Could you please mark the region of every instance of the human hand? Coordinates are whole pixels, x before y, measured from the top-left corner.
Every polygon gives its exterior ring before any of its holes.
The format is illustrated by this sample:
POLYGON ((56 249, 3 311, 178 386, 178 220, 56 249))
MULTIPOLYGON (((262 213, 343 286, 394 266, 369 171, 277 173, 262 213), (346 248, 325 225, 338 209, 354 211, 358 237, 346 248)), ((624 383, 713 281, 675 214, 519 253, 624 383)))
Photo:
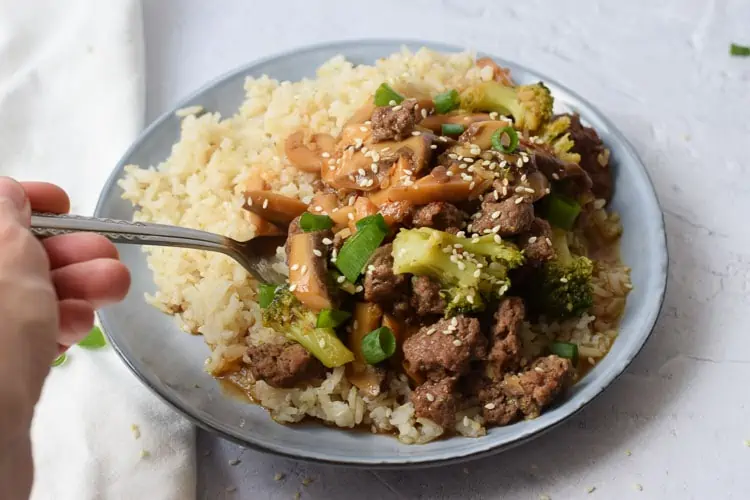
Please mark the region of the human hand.
POLYGON ((41 241, 34 237, 29 230, 31 211, 62 213, 69 211, 70 202, 65 192, 57 186, 45 183, 18 183, 8 178, 0 177, 0 321, 0 450, 0 485, 14 485, 13 491, 22 492, 31 487, 31 456, 28 436, 34 406, 38 400, 51 363, 58 354, 84 337, 93 326, 95 308, 121 300, 126 294, 130 284, 129 272, 119 260, 116 248, 104 237, 89 232, 51 237, 41 241))

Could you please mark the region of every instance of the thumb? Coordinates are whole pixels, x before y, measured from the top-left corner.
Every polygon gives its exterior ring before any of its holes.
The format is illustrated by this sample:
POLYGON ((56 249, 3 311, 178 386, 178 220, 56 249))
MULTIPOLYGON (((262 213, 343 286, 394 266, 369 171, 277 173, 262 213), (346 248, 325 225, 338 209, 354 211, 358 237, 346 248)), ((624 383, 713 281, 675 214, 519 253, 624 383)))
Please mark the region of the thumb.
POLYGON ((8 177, 0 177, 0 218, 9 217, 15 218, 18 222, 27 227, 30 225, 31 209, 29 200, 21 184, 14 180, 8 177))

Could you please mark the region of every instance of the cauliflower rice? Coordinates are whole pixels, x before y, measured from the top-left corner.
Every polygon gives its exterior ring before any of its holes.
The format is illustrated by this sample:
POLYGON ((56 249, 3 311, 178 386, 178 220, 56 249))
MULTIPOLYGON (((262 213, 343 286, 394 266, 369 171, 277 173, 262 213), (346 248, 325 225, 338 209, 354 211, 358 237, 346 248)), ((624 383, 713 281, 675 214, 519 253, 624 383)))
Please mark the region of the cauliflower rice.
MULTIPOLYGON (((236 115, 225 118, 197 107, 182 110, 181 137, 166 160, 157 166, 128 166, 120 184, 125 198, 138 208, 134 220, 165 223, 214 232, 240 240, 252 239, 254 230, 244 209, 243 185, 248 178, 262 177, 274 191, 309 202, 313 194, 313 176, 286 164, 283 153, 284 138, 302 127, 336 136, 345 122, 374 92, 381 81, 410 86, 433 95, 451 88, 460 90, 479 81, 492 79, 492 69, 476 67, 473 53, 444 54, 422 49, 413 54, 405 49, 370 66, 355 66, 339 55, 319 67, 316 79, 297 82, 278 81, 265 76, 245 80, 246 98, 236 115)), ((214 376, 226 376, 242 362, 248 344, 280 341, 278 334, 261 326, 259 306, 255 302, 255 284, 244 269, 228 257, 215 253, 159 247, 146 249, 158 291, 146 300, 166 313, 175 315, 184 331, 203 336, 211 351, 204 368, 214 376)), ((245 383, 251 397, 268 409, 276 421, 289 424, 310 416, 341 427, 367 426, 374 432, 396 433, 403 443, 425 443, 439 437, 445 430, 429 420, 415 417, 406 376, 392 380, 387 391, 374 398, 363 397, 346 378, 344 367, 334 369, 320 386, 303 389, 276 389, 262 381, 245 383)), ((582 357, 593 363, 604 356, 616 338, 616 327, 629 287, 629 270, 616 261, 599 265, 595 281, 595 303, 590 315, 560 323, 524 325, 522 338, 525 353, 540 352, 550 338, 577 343, 582 357)), ((478 407, 458 413, 455 430, 463 436, 478 437, 487 433, 478 407)), ((283 253, 280 249, 279 270, 284 270, 283 253)), ((620 224, 612 216, 609 223, 620 224)))

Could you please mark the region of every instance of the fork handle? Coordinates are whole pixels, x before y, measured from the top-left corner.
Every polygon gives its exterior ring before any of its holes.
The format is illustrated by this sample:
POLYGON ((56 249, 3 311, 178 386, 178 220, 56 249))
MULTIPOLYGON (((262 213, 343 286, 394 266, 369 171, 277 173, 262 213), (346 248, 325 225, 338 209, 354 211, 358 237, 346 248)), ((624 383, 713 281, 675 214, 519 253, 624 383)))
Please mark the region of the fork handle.
POLYGON ((104 236, 114 243, 190 248, 202 250, 216 251, 227 254, 231 254, 233 240, 219 235, 198 230, 153 223, 148 223, 73 215, 63 215, 43 213, 33 213, 31 219, 31 232, 38 237, 47 237, 79 232, 92 232, 104 236))

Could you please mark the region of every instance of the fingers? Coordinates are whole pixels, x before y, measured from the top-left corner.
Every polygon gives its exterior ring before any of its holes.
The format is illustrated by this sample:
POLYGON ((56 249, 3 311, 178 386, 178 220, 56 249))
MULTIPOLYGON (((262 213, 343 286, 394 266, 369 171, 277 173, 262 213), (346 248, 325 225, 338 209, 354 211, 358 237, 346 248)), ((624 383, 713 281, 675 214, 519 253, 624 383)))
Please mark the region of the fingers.
POLYGON ((126 267, 117 260, 105 258, 100 258, 83 262, 79 262, 55 269, 52 273, 52 278, 60 300, 71 299, 80 299, 90 302, 93 307, 98 308, 122 300, 126 295, 130 285, 130 274, 126 267))
POLYGON ((60 332, 56 342, 65 347, 72 346, 84 338, 89 332, 94 324, 94 306, 89 302, 85 300, 75 299, 67 299, 59 301, 59 320, 60 332))
POLYGON ((7 177, 0 177, 0 218, 7 220, 12 220, 26 227, 29 227, 31 210, 29 200, 22 186, 14 180, 7 177))
POLYGON ((63 189, 53 184, 42 182, 23 182, 22 185, 30 202, 32 210, 38 212, 61 213, 67 213, 70 208, 70 201, 68 196, 63 189))
POLYGON ((92 233, 77 233, 51 237, 42 241, 50 260, 50 265, 51 269, 55 269, 73 264, 84 262, 97 259, 118 259, 119 256, 116 247, 107 239, 100 235, 92 233))

